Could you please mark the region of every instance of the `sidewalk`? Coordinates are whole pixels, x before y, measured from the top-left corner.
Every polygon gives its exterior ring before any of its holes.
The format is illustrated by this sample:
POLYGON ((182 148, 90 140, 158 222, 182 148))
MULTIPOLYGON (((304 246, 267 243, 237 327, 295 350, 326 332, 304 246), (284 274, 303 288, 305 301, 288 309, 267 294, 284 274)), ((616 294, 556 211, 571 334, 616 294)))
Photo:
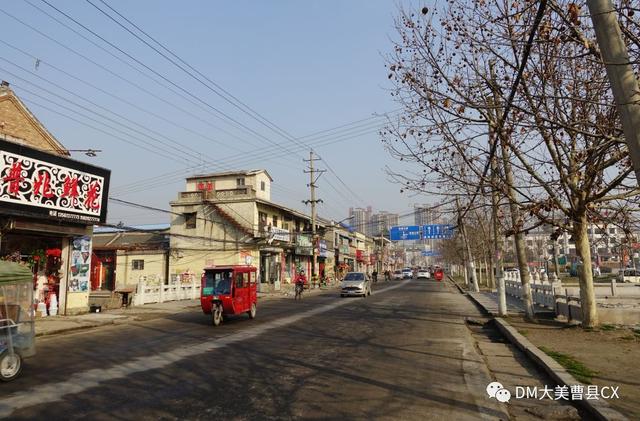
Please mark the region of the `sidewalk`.
MULTIPOLYGON (((498 316, 498 294, 495 292, 482 291, 476 292, 467 291, 467 293, 477 302, 492 316, 498 316)), ((506 299, 507 303, 507 312, 510 314, 524 314, 524 307, 520 301, 513 297, 507 295, 506 299)))
POLYGON ((494 317, 500 329, 509 340, 527 353, 531 359, 539 364, 553 377, 565 379, 564 383, 595 385, 599 387, 619 387, 620 399, 587 401, 582 402, 597 408, 603 414, 607 414, 606 419, 620 419, 626 416, 630 419, 640 419, 640 363, 640 329, 632 329, 610 325, 602 325, 599 329, 585 330, 578 326, 572 326, 548 318, 548 311, 534 322, 525 321, 522 305, 513 297, 507 297, 509 317, 503 318, 497 317, 497 294, 489 292, 471 292, 463 290, 469 297, 494 317))

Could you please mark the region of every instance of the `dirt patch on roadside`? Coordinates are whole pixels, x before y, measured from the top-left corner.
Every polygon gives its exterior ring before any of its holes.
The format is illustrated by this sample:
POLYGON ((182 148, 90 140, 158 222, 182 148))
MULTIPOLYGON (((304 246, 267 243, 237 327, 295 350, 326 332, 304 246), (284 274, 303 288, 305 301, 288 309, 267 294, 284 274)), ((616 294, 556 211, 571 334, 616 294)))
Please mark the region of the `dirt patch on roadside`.
POLYGON ((509 317, 508 322, 537 346, 556 353, 565 354, 580 362, 587 368, 595 373, 591 378, 591 383, 600 386, 619 386, 620 399, 606 400, 610 405, 631 419, 640 419, 640 332, 636 330, 609 325, 605 325, 598 329, 590 331, 577 326, 569 326, 550 320, 544 320, 537 323, 527 323, 520 317, 509 317))

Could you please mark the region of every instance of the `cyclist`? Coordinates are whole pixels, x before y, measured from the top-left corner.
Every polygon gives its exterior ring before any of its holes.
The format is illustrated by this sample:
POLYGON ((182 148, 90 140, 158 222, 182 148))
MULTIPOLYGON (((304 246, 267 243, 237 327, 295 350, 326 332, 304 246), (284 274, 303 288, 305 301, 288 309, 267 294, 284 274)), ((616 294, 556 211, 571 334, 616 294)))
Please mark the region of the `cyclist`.
POLYGON ((304 286, 307 282, 306 276, 305 275, 304 270, 301 270, 294 280, 295 286, 295 299, 301 299, 304 286))

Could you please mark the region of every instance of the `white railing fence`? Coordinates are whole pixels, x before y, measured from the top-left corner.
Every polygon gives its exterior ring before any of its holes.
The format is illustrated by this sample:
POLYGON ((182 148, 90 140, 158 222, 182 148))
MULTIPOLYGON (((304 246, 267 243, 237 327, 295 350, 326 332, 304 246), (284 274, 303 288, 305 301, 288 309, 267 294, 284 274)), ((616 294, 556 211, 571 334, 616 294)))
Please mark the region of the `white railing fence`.
MULTIPOLYGON (((530 287, 533 304, 553 310, 557 316, 562 316, 569 321, 583 321, 580 293, 579 287, 563 287, 562 283, 552 275, 555 279, 542 278, 535 272, 531 277, 530 287)), ((608 284, 598 284, 594 286, 597 299, 616 297, 617 298, 640 298, 640 288, 632 284, 617 284, 615 278, 608 284)), ((519 273, 514 271, 504 273, 506 294, 522 300, 523 290, 519 273)))
POLYGON ((166 285, 162 285, 158 282, 149 281, 142 279, 138 282, 136 293, 133 302, 134 305, 142 305, 152 303, 160 303, 168 301, 188 300, 197 299, 200 295, 200 283, 195 276, 187 277, 175 277, 166 285))

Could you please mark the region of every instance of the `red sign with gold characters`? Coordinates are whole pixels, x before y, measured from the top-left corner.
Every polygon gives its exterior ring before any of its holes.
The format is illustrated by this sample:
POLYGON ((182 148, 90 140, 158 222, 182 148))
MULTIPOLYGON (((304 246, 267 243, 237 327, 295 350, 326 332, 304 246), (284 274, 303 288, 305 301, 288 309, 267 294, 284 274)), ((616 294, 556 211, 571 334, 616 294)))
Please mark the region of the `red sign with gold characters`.
POLYGON ((105 169, 14 143, 0 140, 0 196, 1 208, 4 213, 71 221, 87 225, 106 221, 106 216, 110 171, 105 169))

